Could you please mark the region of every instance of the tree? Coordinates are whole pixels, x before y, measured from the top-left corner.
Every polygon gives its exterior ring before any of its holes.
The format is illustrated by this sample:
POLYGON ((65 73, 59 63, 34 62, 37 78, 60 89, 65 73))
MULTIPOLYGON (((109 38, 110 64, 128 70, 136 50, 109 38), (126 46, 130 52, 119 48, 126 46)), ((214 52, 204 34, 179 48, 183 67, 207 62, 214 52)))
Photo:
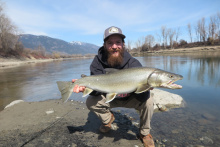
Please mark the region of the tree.
POLYGON ((175 34, 175 41, 178 42, 178 40, 180 33, 180 28, 178 27, 175 34))
POLYGON ((204 16, 201 20, 200 25, 200 32, 203 43, 205 43, 205 42, 207 38, 207 33, 205 23, 205 19, 204 16))
POLYGON ((163 40, 163 44, 165 50, 166 49, 167 43, 167 37, 168 35, 166 26, 162 26, 161 28, 161 32, 163 40))
POLYGON ((180 46, 183 47, 186 45, 187 45, 187 41, 186 41, 182 39, 180 41, 180 46))
POLYGON ((129 40, 127 42, 127 47, 128 51, 131 51, 132 48, 131 47, 132 42, 133 41, 129 40))
POLYGON ((136 48, 139 52, 143 51, 144 39, 144 37, 141 37, 135 42, 136 48))
POLYGON ((170 45, 171 50, 173 47, 173 46, 174 38, 173 40, 175 33, 176 35, 176 31, 171 29, 168 29, 167 33, 169 37, 170 45))
POLYGON ((201 39, 200 35, 201 37, 200 32, 200 21, 201 20, 197 21, 197 24, 194 29, 195 29, 196 39, 197 42, 200 42, 201 40, 201 39))
POLYGON ((210 38, 215 39, 215 34, 217 34, 216 29, 216 17, 215 16, 211 16, 210 18, 209 29, 209 38, 212 37, 210 38))
POLYGON ((0 49, 4 52, 6 53, 12 49, 14 49, 18 39, 18 36, 16 35, 17 31, 17 27, 14 25, 12 23, 8 17, 4 14, 4 10, 3 8, 4 4, 0 2, 0 40, 1 46, 0 44, 1 48, 0 49))
POLYGON ((147 50, 151 50, 152 46, 153 47, 155 40, 154 36, 152 35, 147 35, 145 38, 145 44, 147 48, 147 50))
POLYGON ((190 40, 191 44, 192 42, 192 30, 191 25, 192 24, 188 23, 187 28, 188 28, 188 32, 190 40))
POLYGON ((220 41, 220 15, 219 11, 216 15, 216 29, 217 35, 219 39, 219 43, 220 41))

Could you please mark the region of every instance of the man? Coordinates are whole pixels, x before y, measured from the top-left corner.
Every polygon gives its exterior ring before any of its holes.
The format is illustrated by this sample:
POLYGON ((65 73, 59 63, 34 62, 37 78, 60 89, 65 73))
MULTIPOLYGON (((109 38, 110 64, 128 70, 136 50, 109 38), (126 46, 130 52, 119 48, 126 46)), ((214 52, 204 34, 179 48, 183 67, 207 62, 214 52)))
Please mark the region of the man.
MULTIPOLYGON (((112 101, 108 103, 105 103, 105 94, 95 91, 90 94, 90 95, 87 99, 86 104, 89 110, 93 111, 98 117, 102 122, 102 124, 99 129, 101 133, 105 133, 111 130, 111 125, 115 118, 113 114, 110 110, 110 108, 119 107, 134 108, 140 112, 140 137, 143 142, 145 147, 154 147, 154 142, 152 137, 150 134, 150 123, 153 113, 153 101, 149 91, 139 94, 132 93, 126 94, 120 94, 112 101)), ((99 50, 93 61, 90 66, 91 75, 104 74, 106 73, 106 68, 125 69, 125 68, 140 67, 142 66, 139 61, 131 56, 125 49, 125 44, 124 40, 125 36, 122 32, 120 28, 114 27, 110 27, 105 30, 104 35, 104 44, 99 50)), ((77 93, 84 91, 85 87, 81 86, 80 87, 76 85, 73 91, 77 93)), ((76 80, 72 80, 73 82, 76 80)))

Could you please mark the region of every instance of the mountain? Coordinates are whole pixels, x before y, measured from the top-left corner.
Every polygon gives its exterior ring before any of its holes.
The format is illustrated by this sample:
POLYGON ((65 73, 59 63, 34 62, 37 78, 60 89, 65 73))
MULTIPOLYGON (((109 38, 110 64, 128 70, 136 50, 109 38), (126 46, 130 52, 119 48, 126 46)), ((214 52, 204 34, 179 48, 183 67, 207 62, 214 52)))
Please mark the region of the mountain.
POLYGON ((63 40, 41 35, 40 36, 28 34, 23 34, 19 36, 19 41, 21 41, 25 48, 37 49, 40 46, 44 48, 45 48, 46 52, 50 53, 55 52, 53 51, 60 52, 66 54, 96 54, 99 48, 100 47, 93 44, 81 42, 77 41, 67 42, 63 40))

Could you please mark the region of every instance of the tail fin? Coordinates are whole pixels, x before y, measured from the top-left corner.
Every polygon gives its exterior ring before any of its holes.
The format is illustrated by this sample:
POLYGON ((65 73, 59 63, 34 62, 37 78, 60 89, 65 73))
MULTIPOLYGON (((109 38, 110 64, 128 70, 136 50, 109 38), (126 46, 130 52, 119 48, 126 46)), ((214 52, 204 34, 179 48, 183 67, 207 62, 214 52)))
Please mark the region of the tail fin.
POLYGON ((61 91, 62 101, 65 102, 68 100, 72 93, 73 89, 73 83, 71 82, 57 81, 57 83, 60 93, 61 91))

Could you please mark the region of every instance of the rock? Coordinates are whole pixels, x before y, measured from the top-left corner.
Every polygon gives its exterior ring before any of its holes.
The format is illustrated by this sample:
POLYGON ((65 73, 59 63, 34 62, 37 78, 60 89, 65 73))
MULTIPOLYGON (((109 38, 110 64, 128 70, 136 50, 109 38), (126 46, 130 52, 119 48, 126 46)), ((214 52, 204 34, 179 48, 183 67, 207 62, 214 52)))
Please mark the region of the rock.
POLYGON ((158 109, 158 106, 161 106, 161 108, 167 108, 165 109, 175 108, 184 107, 185 103, 183 99, 180 95, 175 94, 165 91, 157 89, 153 89, 152 91, 151 89, 151 93, 153 97, 154 101, 154 108, 155 110, 158 109))
POLYGON ((21 100, 16 100, 7 105, 4 109, 8 108, 14 105, 25 101, 21 100))
POLYGON ((212 123, 212 122, 206 119, 200 119, 196 121, 201 125, 208 125, 212 123))
POLYGON ((172 130, 171 132, 174 134, 178 134, 180 132, 177 130, 172 130))
POLYGON ((117 124, 116 123, 112 123, 114 124, 111 124, 111 129, 113 130, 117 130, 118 128, 117 124))
POLYGON ((205 137, 200 138, 200 140, 201 140, 203 144, 208 145, 210 145, 214 143, 213 140, 205 136, 205 137))
POLYGON ((46 114, 51 114, 55 112, 53 111, 55 110, 51 109, 47 111, 46 110, 46 114))
POLYGON ((203 115, 202 113, 202 117, 206 118, 205 119, 213 121, 216 120, 216 117, 208 113, 204 113, 203 115))

